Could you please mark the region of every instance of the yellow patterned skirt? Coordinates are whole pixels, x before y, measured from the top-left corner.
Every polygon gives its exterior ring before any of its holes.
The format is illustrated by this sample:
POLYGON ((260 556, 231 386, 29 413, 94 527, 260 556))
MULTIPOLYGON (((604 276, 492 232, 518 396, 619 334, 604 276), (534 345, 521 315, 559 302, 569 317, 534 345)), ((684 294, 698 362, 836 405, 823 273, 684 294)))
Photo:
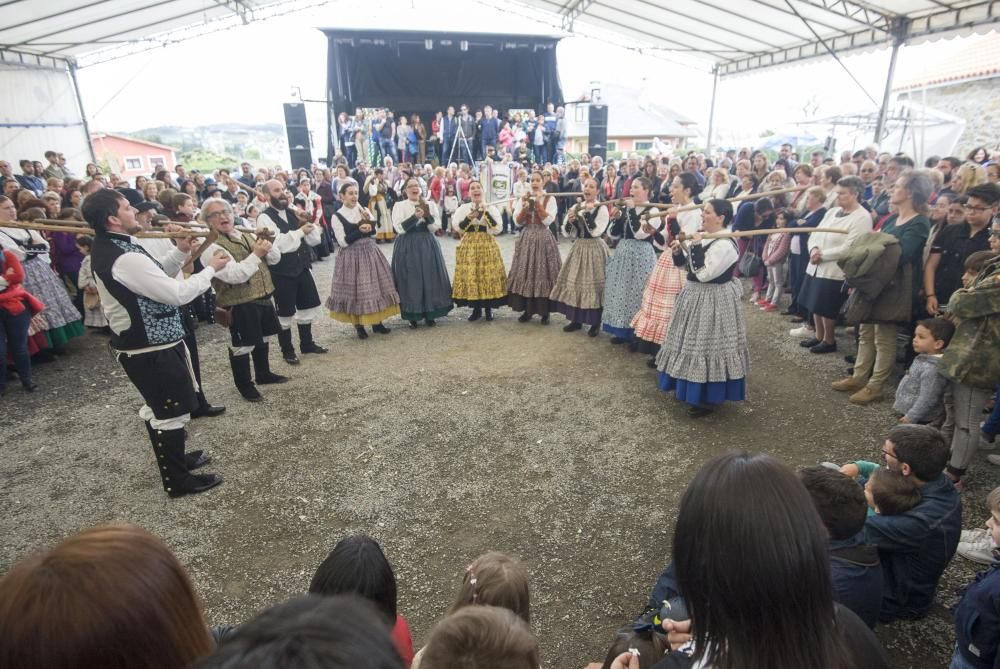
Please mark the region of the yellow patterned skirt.
POLYGON ((487 232, 471 232, 464 235, 460 244, 456 250, 456 263, 452 297, 458 306, 486 307, 496 308, 507 303, 507 278, 499 246, 491 234, 487 232))

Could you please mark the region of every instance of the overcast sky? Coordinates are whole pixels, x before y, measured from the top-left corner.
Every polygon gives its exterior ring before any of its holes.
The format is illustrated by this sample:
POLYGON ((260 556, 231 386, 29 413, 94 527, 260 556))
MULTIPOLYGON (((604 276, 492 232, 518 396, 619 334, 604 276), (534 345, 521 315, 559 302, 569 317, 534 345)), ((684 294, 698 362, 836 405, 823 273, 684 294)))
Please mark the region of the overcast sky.
MULTIPOLYGON (((283 123, 281 103, 290 101, 291 87, 301 87, 303 98, 323 99, 326 75, 326 38, 317 28, 336 26, 358 28, 460 30, 552 33, 552 26, 536 23, 520 15, 478 3, 431 0, 368 0, 360 13, 359 3, 340 0, 321 9, 270 19, 80 70, 80 86, 92 131, 128 131, 159 125, 198 125, 212 123, 283 123)), ((718 92, 716 137, 729 144, 812 117, 818 118, 849 111, 868 111, 876 106, 833 59, 826 59, 722 80, 718 92)), ((645 96, 698 121, 703 132, 707 129, 712 83, 706 63, 669 61, 591 39, 570 36, 560 43, 557 54, 564 95, 569 98, 589 89, 589 82, 611 80, 645 90, 645 96)), ((876 101, 881 99, 888 59, 888 50, 846 57, 844 62, 876 101)), ((902 49, 896 76, 903 78, 949 50, 961 47, 961 39, 902 49)), ((308 104, 310 128, 322 127, 326 119, 323 104, 308 104)))

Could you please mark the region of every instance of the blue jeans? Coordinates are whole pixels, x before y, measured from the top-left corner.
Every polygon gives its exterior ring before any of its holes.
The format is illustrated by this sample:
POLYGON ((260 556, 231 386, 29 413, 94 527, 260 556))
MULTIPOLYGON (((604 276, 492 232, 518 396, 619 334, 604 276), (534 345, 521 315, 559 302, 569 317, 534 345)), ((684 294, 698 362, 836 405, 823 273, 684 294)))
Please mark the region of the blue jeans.
POLYGON ((976 669, 976 667, 967 661, 961 654, 956 644, 956 646, 949 668, 950 669, 976 669))
POLYGON ((393 140, 389 139, 381 139, 379 143, 380 147, 380 151, 383 157, 383 165, 384 163, 384 158, 389 157, 393 158, 394 163, 398 162, 398 158, 393 140))
POLYGON ((27 385, 31 383, 31 367, 27 344, 29 326, 32 315, 29 309, 25 308, 19 315, 13 315, 4 309, 0 309, 0 365, 0 388, 4 388, 6 384, 6 357, 9 350, 22 384, 27 385))

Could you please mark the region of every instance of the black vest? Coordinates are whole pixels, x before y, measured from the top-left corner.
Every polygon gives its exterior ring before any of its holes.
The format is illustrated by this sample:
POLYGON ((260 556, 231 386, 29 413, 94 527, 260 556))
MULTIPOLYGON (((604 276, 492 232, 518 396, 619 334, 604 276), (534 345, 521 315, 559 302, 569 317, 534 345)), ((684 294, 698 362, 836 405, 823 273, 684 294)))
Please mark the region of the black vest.
MULTIPOLYGON (((729 283, 732 279, 734 271, 738 264, 738 261, 732 265, 719 276, 708 281, 702 281, 696 276, 693 270, 691 261, 689 259, 687 278, 690 281, 713 284, 724 284, 729 283)), ((707 253, 708 248, 719 240, 713 240, 708 243, 703 245, 704 252, 707 253)), ((726 241, 735 244, 731 239, 726 241)))
MULTIPOLYGON (((279 276, 296 277, 311 268, 312 253, 310 247, 303 238, 297 250, 292 252, 282 253, 279 263, 270 267, 271 274, 279 276)), ((275 223, 281 233, 288 233, 299 228, 295 214, 286 208, 285 212, 288 217, 296 221, 294 224, 285 221, 274 207, 268 207, 262 213, 275 223)))
POLYGON ((111 233, 106 235, 97 235, 94 240, 91 254, 92 270, 108 292, 129 313, 130 327, 120 333, 111 332, 110 344, 115 350, 127 351, 179 341, 185 336, 183 321, 179 308, 161 303, 135 293, 112 277, 112 267, 117 259, 127 253, 139 253, 148 257, 162 270, 162 265, 143 248, 124 235, 111 233))

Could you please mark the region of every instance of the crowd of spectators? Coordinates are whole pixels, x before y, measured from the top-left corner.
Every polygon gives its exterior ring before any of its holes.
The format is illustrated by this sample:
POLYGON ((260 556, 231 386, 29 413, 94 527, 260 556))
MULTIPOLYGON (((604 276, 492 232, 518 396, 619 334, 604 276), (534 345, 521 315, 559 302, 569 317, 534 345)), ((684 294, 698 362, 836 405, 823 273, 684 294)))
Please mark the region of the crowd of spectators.
MULTIPOLYGON (((361 185, 362 203, 399 197, 405 180, 415 176, 425 197, 454 212, 488 160, 491 174, 509 176, 503 198, 519 197, 529 174, 540 173, 548 192, 577 192, 586 177, 597 179, 601 200, 620 198, 640 176, 651 180, 653 201, 670 205, 674 180, 697 184, 695 201, 784 191, 738 203, 732 231, 775 231, 741 240, 742 269, 755 307, 795 320, 791 333, 813 355, 837 351, 836 328, 853 325, 857 346, 848 375, 831 383, 863 406, 893 395, 898 422, 885 437, 882 466, 864 460, 794 472, 766 455, 732 454, 712 459, 695 477, 681 501, 671 559, 640 616, 617 633, 603 667, 888 666, 883 652, 867 627, 926 616, 942 573, 955 554, 990 566, 966 591, 956 611, 955 669, 1000 664, 1000 580, 993 565, 1000 525, 1000 490, 990 493, 988 533, 962 530, 961 489, 977 449, 994 441, 1000 419, 994 395, 1000 382, 1000 170, 983 148, 965 158, 930 158, 919 168, 910 157, 870 148, 830 157, 817 150, 804 161, 786 144, 773 162, 763 151, 743 149, 713 155, 635 156, 609 161, 585 155, 567 160, 543 129, 534 162, 515 159, 497 130, 498 153, 482 123, 475 126, 481 153, 442 166, 449 113, 410 151, 411 131, 421 138, 419 117, 403 124, 407 146, 381 139, 390 115, 379 113, 372 129, 380 139, 377 154, 336 156, 333 168, 216 170, 208 175, 179 166, 127 183, 90 163, 78 179, 58 152, 46 152, 47 164, 20 160, 21 175, 0 160, 0 323, 0 359, 9 359, 26 390, 34 390, 28 358, 33 340, 35 360, 70 347, 71 324, 29 335, 34 316, 51 308, 34 298, 28 278, 46 272, 63 281, 81 320, 98 333, 106 330, 88 300, 87 238, 69 233, 22 234, 2 223, 55 218, 78 221, 80 201, 99 188, 134 188, 142 197, 133 206, 152 220, 191 222, 207 199, 224 198, 251 224, 261 205, 257 187, 273 177, 286 185, 291 199, 325 230, 326 242, 315 250, 320 261, 335 248, 330 219, 345 181, 361 185), (800 226, 839 229, 848 233, 789 234, 800 226), (718 546, 740 545, 740 561, 718 546)), ((115 526, 89 529, 16 566, 0 581, 0 666, 209 667, 292 666, 482 666, 538 668, 542 655, 530 628, 528 576, 512 557, 491 553, 474 560, 463 575, 456 603, 415 655, 405 619, 396 609, 394 575, 379 546, 366 537, 347 537, 320 567, 307 596, 281 604, 236 629, 208 629, 191 581, 163 544, 140 528, 115 526)), ((536 132, 547 123, 547 112, 532 119, 536 132)))

